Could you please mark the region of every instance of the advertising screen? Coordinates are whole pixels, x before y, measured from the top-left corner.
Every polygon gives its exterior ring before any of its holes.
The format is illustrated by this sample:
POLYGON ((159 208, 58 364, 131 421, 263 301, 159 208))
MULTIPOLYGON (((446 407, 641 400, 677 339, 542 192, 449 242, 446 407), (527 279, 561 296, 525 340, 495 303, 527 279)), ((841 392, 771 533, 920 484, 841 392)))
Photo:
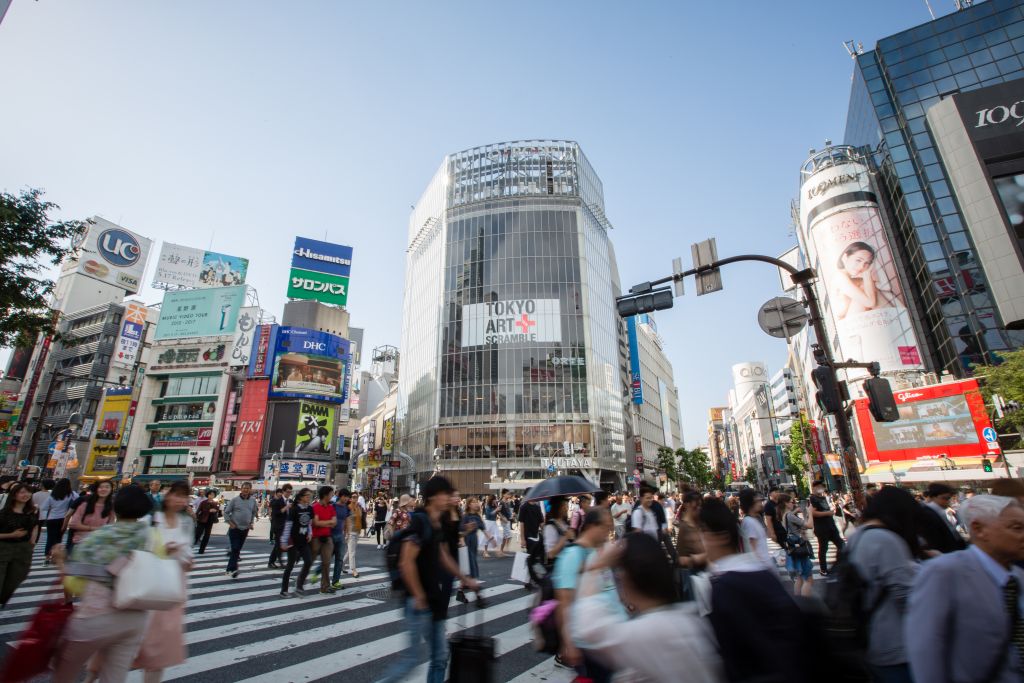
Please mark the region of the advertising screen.
MULTIPOLYGON (((907 304, 876 200, 868 178, 868 168, 862 164, 850 162, 829 167, 810 176, 801 187, 801 216, 811 255, 820 276, 821 299, 826 303, 826 322, 838 339, 837 357, 880 362, 882 371, 918 369, 922 367, 920 353, 907 304)), ((866 376, 866 370, 848 371, 848 377, 866 376)))
POLYGON ((315 453, 325 455, 331 453, 332 439, 335 427, 335 407, 302 401, 299 407, 297 430, 295 437, 295 453, 315 453))
POLYGON ((236 425, 235 445, 231 458, 231 470, 237 473, 256 473, 259 469, 266 423, 268 379, 250 379, 244 383, 244 390, 236 425))
POLYGON ((249 259, 163 242, 153 281, 154 285, 168 285, 197 288, 232 286, 245 284, 249 259))
POLYGON ((130 302, 125 305, 125 311, 120 332, 117 341, 115 351, 111 358, 111 364, 120 367, 128 369, 132 368, 136 362, 144 333, 146 317, 146 308, 142 303, 130 302))
POLYGON ((138 293, 153 241, 99 217, 91 218, 85 235, 75 257, 66 262, 63 270, 82 273, 92 278, 125 289, 128 294, 138 293))
POLYGON ((171 291, 165 292, 155 335, 156 340, 162 340, 225 335, 235 334, 239 311, 245 300, 245 286, 212 289, 171 291))
POLYGON ((991 426, 976 379, 956 382, 898 391, 894 393, 899 411, 899 420, 888 423, 878 423, 871 417, 866 398, 855 401, 858 423, 868 460, 890 461, 942 456, 955 457, 977 456, 998 452, 998 445, 986 443, 983 430, 991 426))
POLYGON ((131 388, 119 387, 106 390, 95 429, 84 471, 87 476, 111 477, 116 475, 118 455, 125 423, 131 403, 131 388))
POLYGON ((338 403, 342 401, 345 376, 345 358, 349 354, 348 341, 332 334, 301 328, 279 327, 276 336, 270 396, 276 398, 300 398, 315 399, 338 403))
POLYGON ((461 344, 463 348, 484 345, 501 345, 513 343, 561 342, 561 332, 560 302, 556 299, 518 299, 463 305, 462 313, 461 344))

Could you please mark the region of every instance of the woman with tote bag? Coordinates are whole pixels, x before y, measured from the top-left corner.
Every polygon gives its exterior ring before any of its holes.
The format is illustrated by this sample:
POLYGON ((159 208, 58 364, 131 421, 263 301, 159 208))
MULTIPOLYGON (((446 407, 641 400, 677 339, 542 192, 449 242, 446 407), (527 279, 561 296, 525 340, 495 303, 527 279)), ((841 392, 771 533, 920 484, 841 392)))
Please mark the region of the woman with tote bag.
MULTIPOLYGON (((186 661, 187 657, 183 634, 185 602, 166 610, 153 611, 140 649, 133 667, 145 669, 144 683, 158 683, 162 680, 163 670, 186 661)), ((159 531, 167 556, 177 559, 181 563, 183 571, 182 580, 184 588, 184 571, 190 570, 193 564, 192 543, 194 534, 192 517, 187 513, 189 490, 185 481, 175 481, 163 496, 161 511, 154 513, 154 525, 159 531)))

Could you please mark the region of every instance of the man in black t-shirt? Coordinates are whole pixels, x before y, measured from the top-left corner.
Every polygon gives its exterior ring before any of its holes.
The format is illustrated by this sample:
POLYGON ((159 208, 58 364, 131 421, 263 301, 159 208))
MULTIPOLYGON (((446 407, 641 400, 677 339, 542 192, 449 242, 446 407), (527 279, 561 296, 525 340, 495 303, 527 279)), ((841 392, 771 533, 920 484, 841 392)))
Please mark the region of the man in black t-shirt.
POLYGON ((479 590, 478 582, 462 573, 447 544, 441 517, 449 510, 453 487, 447 479, 435 475, 420 488, 425 505, 410 516, 409 532, 403 537, 398 565, 406 598, 405 613, 409 642, 385 674, 380 683, 398 683, 419 663, 422 648, 426 647, 430 660, 427 681, 443 681, 448 659, 445 625, 447 614, 450 590, 445 590, 445 582, 450 586, 451 577, 459 578, 462 586, 471 590, 479 590))
POLYGON ((777 500, 780 492, 779 487, 774 485, 770 487, 768 498, 764 506, 764 516, 768 522, 767 529, 769 537, 782 547, 786 547, 786 540, 787 534, 782 524, 777 517, 777 500))
POLYGON ((537 502, 525 502, 520 504, 518 516, 521 548, 528 553, 527 567, 531 581, 525 585, 526 590, 532 590, 535 585, 539 585, 540 577, 537 568, 544 565, 544 549, 541 531, 544 521, 544 516, 540 506, 537 502))
POLYGON ((280 537, 283 531, 291 501, 292 488, 291 484, 287 484, 276 490, 270 505, 270 540, 273 548, 268 561, 268 568, 284 568, 281 558, 280 544, 276 542, 280 537))
POLYGON ((829 542, 835 543, 837 554, 844 548, 844 542, 835 523, 835 510, 825 494, 825 484, 819 480, 812 483, 812 494, 809 498, 810 508, 810 513, 813 519, 813 528, 818 544, 819 571, 823 576, 828 575, 827 551, 829 542))

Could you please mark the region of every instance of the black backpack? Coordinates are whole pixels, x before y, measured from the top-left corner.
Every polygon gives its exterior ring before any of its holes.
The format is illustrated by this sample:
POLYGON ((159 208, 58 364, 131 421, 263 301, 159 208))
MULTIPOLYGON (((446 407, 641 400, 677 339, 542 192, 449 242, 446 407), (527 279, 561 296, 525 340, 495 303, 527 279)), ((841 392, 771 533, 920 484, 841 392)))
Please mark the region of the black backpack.
POLYGON ((413 534, 412 520, 418 516, 422 517, 426 530, 426 538, 422 539, 424 544, 429 543, 433 530, 431 523, 426 514, 420 511, 414 511, 410 516, 410 524, 403 529, 393 534, 385 550, 386 567, 391 581, 391 587, 393 591, 404 591, 405 589, 400 570, 399 563, 402 546, 405 540, 413 534))
MULTIPOLYGON (((842 672, 840 681, 870 681, 870 675, 866 667, 866 656, 868 647, 870 620, 872 615, 885 599, 887 591, 884 587, 872 605, 865 607, 865 598, 871 586, 850 560, 851 549, 858 538, 854 538, 840 553, 826 581, 824 602, 828 611, 823 620, 822 633, 833 671, 842 672)), ((859 530, 857 534, 864 534, 876 527, 866 527, 859 530)))

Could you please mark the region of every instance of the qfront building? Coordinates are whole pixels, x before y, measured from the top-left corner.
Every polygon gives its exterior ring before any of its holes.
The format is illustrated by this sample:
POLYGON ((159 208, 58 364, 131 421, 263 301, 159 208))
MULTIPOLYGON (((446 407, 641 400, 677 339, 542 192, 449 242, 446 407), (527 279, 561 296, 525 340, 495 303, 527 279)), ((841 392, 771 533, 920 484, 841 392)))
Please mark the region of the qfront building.
POLYGON ((605 213, 602 184, 577 143, 568 141, 523 141, 477 147, 447 156, 412 212, 409 229, 403 319, 403 369, 399 379, 398 415, 400 451, 414 458, 420 481, 437 470, 450 477, 461 491, 480 493, 500 488, 521 489, 552 473, 581 473, 610 488, 624 484, 627 386, 619 342, 624 330, 613 305, 620 286, 605 213))

